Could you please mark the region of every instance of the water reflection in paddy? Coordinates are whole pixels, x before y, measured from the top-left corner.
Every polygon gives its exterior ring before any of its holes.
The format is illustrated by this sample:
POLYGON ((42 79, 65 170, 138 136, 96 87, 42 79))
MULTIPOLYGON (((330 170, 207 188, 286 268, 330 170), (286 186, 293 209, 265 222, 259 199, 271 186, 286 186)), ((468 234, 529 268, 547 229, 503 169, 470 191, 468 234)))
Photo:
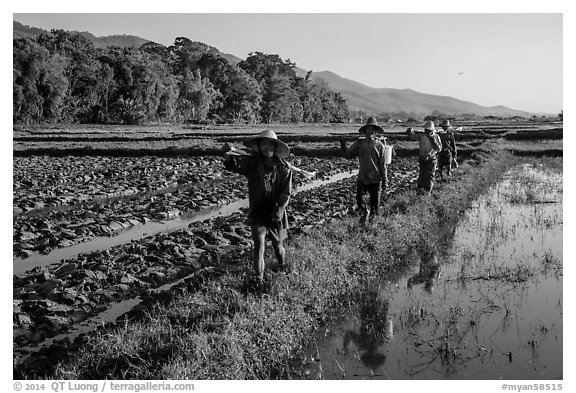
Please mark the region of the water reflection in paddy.
POLYGON ((348 379, 562 379, 563 308, 562 237, 562 175, 547 173, 545 179, 535 179, 540 185, 525 185, 526 176, 540 175, 537 168, 526 166, 518 169, 476 203, 457 227, 447 231, 453 234, 446 249, 427 251, 418 256, 407 270, 388 277, 368 293, 362 306, 323 330, 309 349, 308 361, 302 374, 305 378, 348 379))

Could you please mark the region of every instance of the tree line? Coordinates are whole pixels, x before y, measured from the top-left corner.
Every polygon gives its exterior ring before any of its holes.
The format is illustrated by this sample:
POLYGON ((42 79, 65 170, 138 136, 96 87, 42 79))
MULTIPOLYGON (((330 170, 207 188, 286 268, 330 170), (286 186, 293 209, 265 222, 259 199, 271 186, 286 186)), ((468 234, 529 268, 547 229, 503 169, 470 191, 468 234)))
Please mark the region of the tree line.
POLYGON ((181 37, 176 38, 174 44, 167 47, 156 43, 147 43, 137 48, 96 48, 92 42, 78 33, 61 30, 53 30, 31 38, 17 38, 13 40, 13 120, 15 124, 54 123, 92 123, 141 124, 155 122, 189 122, 193 123, 212 122, 235 123, 310 122, 343 122, 348 120, 350 110, 341 94, 311 83, 311 72, 300 78, 295 71, 297 65, 274 54, 252 53, 245 59, 236 64, 229 62, 213 47, 181 37))

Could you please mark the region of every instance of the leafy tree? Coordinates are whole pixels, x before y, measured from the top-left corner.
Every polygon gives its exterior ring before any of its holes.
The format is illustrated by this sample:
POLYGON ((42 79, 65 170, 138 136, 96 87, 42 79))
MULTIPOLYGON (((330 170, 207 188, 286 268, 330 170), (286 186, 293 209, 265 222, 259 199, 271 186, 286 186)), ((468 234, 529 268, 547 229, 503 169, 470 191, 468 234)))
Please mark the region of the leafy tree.
POLYGON ((57 122, 62 120, 62 112, 65 106, 65 101, 68 90, 68 80, 65 75, 65 69, 68 63, 64 57, 57 55, 49 57, 39 81, 38 88, 39 93, 44 97, 43 110, 44 119, 53 122, 57 122))
POLYGON ((14 41, 13 56, 13 118, 15 122, 29 123, 42 121, 43 111, 42 109, 44 100, 39 93, 37 83, 46 61, 49 55, 48 51, 38 45, 30 39, 18 39, 14 41))
POLYGON ((93 106, 98 105, 98 98, 94 89, 98 84, 97 78, 100 64, 96 60, 97 51, 91 41, 78 33, 73 33, 62 30, 53 30, 49 33, 40 34, 37 38, 37 42, 49 51, 53 55, 59 55, 65 58, 67 62, 64 73, 69 83, 68 94, 65 99, 65 110, 64 119, 73 121, 78 118, 82 118, 89 117, 93 106))
POLYGON ((239 122, 244 121, 253 122, 258 119, 262 97, 261 86, 248 73, 236 65, 230 64, 225 58, 209 53, 204 55, 198 60, 197 64, 203 76, 207 77, 214 86, 219 92, 218 105, 214 105, 216 115, 223 119, 234 122, 239 122))
POLYGON ((262 98, 262 90, 259 84, 243 70, 238 67, 234 66, 230 78, 230 83, 221 89, 224 99, 223 111, 226 118, 231 119, 233 122, 238 123, 243 121, 251 123, 258 121, 260 118, 260 114, 262 98))
POLYGON ((177 100, 177 108, 178 118, 185 121, 194 122, 202 121, 206 120, 208 113, 211 108, 212 103, 216 101, 219 95, 211 83, 207 78, 203 78, 199 70, 193 71, 186 69, 183 74, 179 79, 179 96, 177 100))
POLYGON ((148 42, 140 46, 139 50, 156 57, 168 65, 173 64, 175 59, 173 54, 171 50, 167 47, 163 45, 152 42, 148 42))
POLYGON ((326 81, 322 79, 318 79, 315 83, 311 83, 311 77, 312 71, 309 71, 304 78, 296 78, 295 85, 300 97, 303 110, 303 120, 307 122, 344 122, 348 121, 350 114, 346 101, 340 93, 336 93, 330 90, 326 81))
MULTIPOLYGON (((99 60, 112 69, 114 77, 114 91, 109 95, 107 115, 111 121, 130 124, 135 124, 158 119, 171 119, 175 114, 177 95, 177 80, 171 73, 166 64, 153 55, 134 49, 112 49, 107 56, 102 56, 99 60)), ((112 83, 107 83, 105 87, 110 87, 112 83)))
POLYGON ((302 112, 302 108, 296 91, 291 88, 291 81, 285 76, 278 76, 268 80, 265 86, 263 98, 262 111, 263 118, 266 123, 270 123, 275 121, 282 122, 287 122, 292 121, 296 122, 301 120, 302 112))
POLYGON ((284 61, 277 54, 266 54, 259 52, 250 53, 246 60, 239 63, 240 67, 257 80, 261 82, 266 82, 273 78, 280 76, 285 76, 291 79, 296 79, 296 74, 294 69, 297 65, 289 60, 284 61))
POLYGON ((347 121, 349 117, 349 110, 345 99, 340 92, 334 92, 333 95, 334 106, 333 106, 331 122, 342 123, 347 121))
MULTIPOLYGON (((206 120, 210 111, 215 111, 223 106, 221 99, 222 95, 211 81, 207 75, 202 75, 198 62, 204 55, 217 53, 216 49, 205 44, 192 41, 185 37, 177 37, 173 45, 168 48, 170 54, 168 58, 171 69, 177 80, 178 92, 176 117, 181 120, 194 122, 206 120)), ((205 74, 209 74, 214 67, 214 75, 221 75, 221 65, 217 60, 213 61, 213 56, 205 59, 202 65, 205 69, 205 74)))
POLYGON ((60 120, 64 106, 64 102, 68 89, 68 81, 65 75, 65 69, 67 65, 66 59, 59 55, 53 55, 30 39, 19 39, 14 41, 13 60, 13 92, 14 96, 13 111, 13 117, 16 122, 22 122, 26 123, 48 121, 56 122, 60 120))
POLYGON ((191 41, 191 40, 185 37, 177 37, 173 45, 168 48, 170 55, 169 57, 173 63, 172 64, 174 74, 181 75, 187 70, 192 70, 196 69, 198 60, 205 54, 217 54, 218 52, 216 49, 200 42, 191 41))
POLYGON ((295 64, 278 56, 255 52, 237 65, 229 63, 214 47, 182 37, 176 37, 174 44, 168 47, 154 43, 146 43, 137 49, 112 47, 105 49, 96 48, 84 35, 60 30, 52 30, 33 39, 14 39, 13 44, 13 118, 15 122, 30 123, 48 121, 119 123, 135 124, 157 120, 204 121, 211 118, 234 123, 255 122, 346 121, 348 109, 342 96, 331 91, 325 86, 318 86, 310 82, 310 71, 305 78, 296 77, 295 64))
POLYGON ((292 86, 296 78, 296 74, 294 70, 295 64, 288 60, 284 61, 277 55, 267 55, 260 52, 250 54, 246 60, 239 63, 239 67, 243 69, 251 76, 258 81, 262 89, 262 108, 261 112, 263 120, 268 123, 275 121, 301 121, 303 114, 303 109, 299 99, 298 95, 292 86))
POLYGON ((307 122, 314 122, 318 121, 318 114, 320 114, 322 110, 322 103, 319 89, 310 81, 311 71, 307 73, 306 78, 296 78, 295 83, 295 88, 298 93, 302 109, 302 121, 307 122))
POLYGON ((117 85, 114 76, 113 68, 108 63, 99 61, 97 63, 98 67, 95 76, 96 80, 92 90, 92 99, 89 111, 79 115, 78 120, 89 123, 106 123, 111 121, 110 103, 114 96, 117 85))
POLYGON ((71 32, 59 29, 54 29, 49 33, 42 33, 36 38, 36 42, 40 45, 49 50, 51 54, 57 53, 70 58, 75 61, 82 60, 83 57, 91 57, 95 52, 95 48, 92 42, 78 32, 71 32))

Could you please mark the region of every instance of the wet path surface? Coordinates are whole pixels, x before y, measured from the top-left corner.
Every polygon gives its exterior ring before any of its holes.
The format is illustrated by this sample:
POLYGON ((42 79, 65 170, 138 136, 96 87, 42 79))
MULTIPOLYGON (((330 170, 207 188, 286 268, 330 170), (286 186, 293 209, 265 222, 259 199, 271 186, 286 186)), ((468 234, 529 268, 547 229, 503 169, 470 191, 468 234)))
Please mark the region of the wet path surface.
MULTIPOLYGON (((442 250, 433 250, 419 256, 407 270, 386 278, 367 294, 365 303, 319 333, 308 352, 308 362, 299 377, 314 379, 562 379, 563 330, 562 179, 560 174, 542 185, 535 195, 518 193, 519 183, 516 176, 510 176, 478 201, 456 228, 452 228, 448 247, 442 250)), ((524 167, 518 170, 530 175, 541 176, 534 168, 524 167)))

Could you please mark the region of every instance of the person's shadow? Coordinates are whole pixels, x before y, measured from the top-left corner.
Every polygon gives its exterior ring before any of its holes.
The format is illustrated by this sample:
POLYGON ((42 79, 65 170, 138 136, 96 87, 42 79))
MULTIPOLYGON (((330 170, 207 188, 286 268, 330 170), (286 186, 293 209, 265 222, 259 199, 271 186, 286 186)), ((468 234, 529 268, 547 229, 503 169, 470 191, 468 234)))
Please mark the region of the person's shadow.
POLYGON ((359 332, 350 330, 345 333, 343 343, 344 349, 347 353, 350 342, 354 343, 359 353, 359 358, 362 363, 373 372, 385 363, 386 357, 383 353, 379 352, 380 347, 393 338, 393 324, 392 320, 388 315, 388 301, 380 297, 375 290, 368 295, 366 303, 362 306, 360 314, 361 324, 359 332))
POLYGON ((435 285, 440 273, 440 265, 438 261, 438 253, 435 251, 424 252, 420 254, 420 264, 418 273, 409 278, 407 282, 407 287, 411 289, 415 285, 424 283, 424 289, 430 294, 434 292, 435 285))

